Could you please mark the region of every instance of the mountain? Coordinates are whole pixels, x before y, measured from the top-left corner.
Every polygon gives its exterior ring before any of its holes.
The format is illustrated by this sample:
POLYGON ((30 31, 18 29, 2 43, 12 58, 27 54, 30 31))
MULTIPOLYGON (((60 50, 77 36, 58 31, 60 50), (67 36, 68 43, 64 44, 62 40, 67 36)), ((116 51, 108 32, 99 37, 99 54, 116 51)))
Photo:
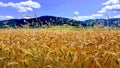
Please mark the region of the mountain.
POLYGON ((83 25, 84 24, 85 24, 89 26, 97 25, 101 24, 105 26, 109 26, 120 27, 120 18, 113 18, 109 19, 94 19, 96 20, 91 19, 83 21, 81 21, 83 25))
POLYGON ((31 27, 39 27, 43 25, 49 26, 52 25, 52 26, 59 25, 63 25, 67 24, 65 25, 77 26, 81 24, 81 25, 85 26, 85 24, 83 24, 79 21, 74 21, 76 20, 61 17, 49 16, 42 16, 40 17, 28 19, 16 19, 6 20, 0 21, 0 28, 4 28, 5 26, 9 26, 14 28, 15 27, 23 27, 25 25, 29 25, 31 27))
POLYGON ((94 19, 96 20, 91 19, 83 21, 77 21, 72 19, 60 17, 50 16, 42 16, 40 17, 28 19, 16 19, 6 20, 0 21, 0 28, 11 27, 15 28, 16 27, 21 27, 28 26, 34 28, 44 26, 52 26, 50 25, 54 26, 59 25, 63 25, 78 26, 80 25, 85 26, 92 26, 101 24, 105 26, 111 26, 120 27, 120 18, 115 18, 107 20, 109 19, 94 19))

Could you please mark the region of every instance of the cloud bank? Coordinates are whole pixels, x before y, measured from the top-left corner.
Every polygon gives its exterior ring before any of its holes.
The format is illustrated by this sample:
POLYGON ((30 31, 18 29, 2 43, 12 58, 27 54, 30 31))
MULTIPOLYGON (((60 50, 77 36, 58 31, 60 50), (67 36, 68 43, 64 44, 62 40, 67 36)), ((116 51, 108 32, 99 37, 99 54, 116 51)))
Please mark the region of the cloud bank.
POLYGON ((91 14, 93 15, 85 16, 79 16, 79 15, 72 18, 75 20, 79 20, 83 21, 89 19, 94 19, 98 17, 98 18, 103 16, 103 14, 91 14))

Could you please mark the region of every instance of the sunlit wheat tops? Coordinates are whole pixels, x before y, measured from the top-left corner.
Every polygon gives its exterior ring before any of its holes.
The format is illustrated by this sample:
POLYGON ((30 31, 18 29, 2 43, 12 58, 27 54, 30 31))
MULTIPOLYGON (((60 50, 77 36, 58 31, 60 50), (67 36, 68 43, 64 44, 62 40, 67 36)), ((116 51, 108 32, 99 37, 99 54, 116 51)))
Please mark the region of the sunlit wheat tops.
POLYGON ((106 31, 94 30, 83 30, 79 31, 71 30, 59 30, 41 29, 1 29, 0 32, 0 68, 120 68, 120 33, 119 29, 118 31, 113 30, 109 31, 105 30, 106 31))

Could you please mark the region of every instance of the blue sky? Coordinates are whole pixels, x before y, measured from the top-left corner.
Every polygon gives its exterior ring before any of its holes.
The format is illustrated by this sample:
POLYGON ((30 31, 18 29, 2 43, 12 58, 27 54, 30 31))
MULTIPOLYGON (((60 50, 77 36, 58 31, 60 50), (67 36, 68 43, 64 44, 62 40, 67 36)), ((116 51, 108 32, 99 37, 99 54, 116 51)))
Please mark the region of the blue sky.
POLYGON ((0 0, 0 20, 15 18, 21 19, 19 18, 24 18, 24 15, 31 15, 33 18, 34 16, 35 11, 37 14, 37 16, 49 15, 62 17, 66 17, 71 18, 77 20, 95 19, 98 18, 106 18, 106 17, 108 14, 110 18, 120 18, 120 0, 0 0))

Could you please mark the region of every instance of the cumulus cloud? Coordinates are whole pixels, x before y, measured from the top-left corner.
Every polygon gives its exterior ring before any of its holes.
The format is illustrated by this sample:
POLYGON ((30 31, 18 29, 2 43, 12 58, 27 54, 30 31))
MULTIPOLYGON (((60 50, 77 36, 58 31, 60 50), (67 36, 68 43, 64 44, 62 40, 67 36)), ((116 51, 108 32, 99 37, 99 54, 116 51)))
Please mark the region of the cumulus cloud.
POLYGON ((106 13, 108 11, 112 11, 119 12, 120 10, 120 4, 115 4, 117 5, 108 5, 104 7, 99 11, 97 12, 100 13, 106 13))
POLYGON ((0 16, 0 20, 3 20, 14 19, 14 17, 9 15, 7 16, 0 16))
POLYGON ((40 8, 42 6, 37 2, 35 2, 31 0, 27 0, 29 1, 25 1, 17 3, 10 2, 6 3, 0 2, 0 6, 3 7, 11 7, 15 8, 20 12, 34 11, 33 10, 33 8, 40 8))
POLYGON ((118 12, 120 9, 120 4, 119 0, 108 0, 108 1, 102 4, 102 5, 106 5, 99 11, 97 12, 99 13, 105 13, 109 11, 116 12, 118 12))
POLYGON ((108 1, 102 4, 103 5, 107 5, 114 4, 118 4, 119 2, 119 0, 108 0, 108 1))

